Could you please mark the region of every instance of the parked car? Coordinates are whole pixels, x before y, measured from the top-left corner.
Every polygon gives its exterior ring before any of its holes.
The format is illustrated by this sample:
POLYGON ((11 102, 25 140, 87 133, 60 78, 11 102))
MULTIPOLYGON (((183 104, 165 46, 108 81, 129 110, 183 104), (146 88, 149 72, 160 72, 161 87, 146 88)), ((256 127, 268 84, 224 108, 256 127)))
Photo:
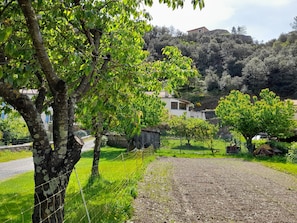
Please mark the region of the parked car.
POLYGON ((268 139, 269 139, 269 137, 267 133, 260 133, 256 135, 251 139, 253 140, 268 139))

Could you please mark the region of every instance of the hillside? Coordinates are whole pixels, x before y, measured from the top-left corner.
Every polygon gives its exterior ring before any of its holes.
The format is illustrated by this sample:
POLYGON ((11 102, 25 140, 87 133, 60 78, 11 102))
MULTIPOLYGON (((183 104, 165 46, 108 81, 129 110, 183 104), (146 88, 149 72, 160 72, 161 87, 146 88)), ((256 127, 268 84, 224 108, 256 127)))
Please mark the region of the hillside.
POLYGON ((165 27, 155 27, 152 31, 145 36, 146 48, 151 54, 150 60, 157 60, 162 58, 161 51, 163 47, 170 45, 178 47, 185 56, 192 58, 195 65, 202 77, 191 79, 190 84, 180 89, 178 94, 183 97, 195 103, 200 102, 201 106, 196 109, 211 108, 215 106, 218 98, 229 93, 233 89, 237 89, 249 94, 256 95, 264 88, 268 88, 284 99, 287 98, 297 99, 297 31, 292 32, 285 34, 281 34, 278 39, 271 40, 265 44, 254 42, 250 36, 233 34, 225 30, 214 30, 199 34, 193 34, 189 35, 175 32, 165 27))

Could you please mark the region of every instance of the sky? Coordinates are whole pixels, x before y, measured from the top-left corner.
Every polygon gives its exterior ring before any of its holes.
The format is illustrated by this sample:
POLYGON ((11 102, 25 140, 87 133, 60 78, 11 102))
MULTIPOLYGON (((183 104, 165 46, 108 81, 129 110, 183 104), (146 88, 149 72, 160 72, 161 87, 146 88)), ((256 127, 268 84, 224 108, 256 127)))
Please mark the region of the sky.
POLYGON ((181 9, 174 10, 169 9, 166 5, 158 3, 158 0, 154 0, 153 7, 145 9, 149 12, 153 19, 150 23, 153 25, 158 26, 174 27, 176 29, 185 33, 189 30, 204 26, 210 30, 219 29, 227 29, 230 33, 233 27, 244 26, 246 29, 246 34, 251 36, 255 41, 266 42, 273 39, 277 39, 282 33, 287 33, 293 30, 291 26, 297 13, 297 0, 204 0, 205 4, 205 8, 200 11, 199 7, 194 11, 190 0, 185 0, 185 6, 181 9))

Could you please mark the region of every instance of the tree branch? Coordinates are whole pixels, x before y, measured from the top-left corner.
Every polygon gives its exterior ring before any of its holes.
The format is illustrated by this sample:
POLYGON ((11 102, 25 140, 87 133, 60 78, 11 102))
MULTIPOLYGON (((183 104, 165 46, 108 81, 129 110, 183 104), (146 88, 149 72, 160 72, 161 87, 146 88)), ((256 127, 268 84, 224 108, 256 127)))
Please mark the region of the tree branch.
MULTIPOLYGON (((97 62, 93 62, 92 70, 90 75, 84 77, 82 80, 75 93, 76 100, 79 100, 90 90, 91 86, 90 80, 97 74, 96 70, 97 72, 96 66, 97 62)), ((110 60, 110 55, 104 57, 104 61, 100 69, 100 72, 105 71, 107 70, 108 64, 110 60)), ((100 79, 97 77, 93 83, 93 85, 96 85, 100 79)))
MULTIPOLYGON (((22 116, 26 122, 31 135, 34 141, 33 148, 35 143, 43 143, 47 149, 38 152, 47 153, 51 150, 49 142, 41 117, 36 108, 34 104, 28 96, 19 92, 19 90, 15 89, 9 84, 0 79, 0 95, 3 99, 17 110, 22 116)), ((33 154, 36 155, 35 152, 33 150, 33 154)))
POLYGON ((60 81, 55 72, 44 46, 42 37, 37 19, 35 12, 31 4, 31 1, 23 0, 18 0, 18 2, 21 8, 26 20, 27 25, 37 56, 38 59, 41 66, 41 68, 44 73, 49 84, 50 89, 54 95, 57 90, 56 84, 60 81))
POLYGON ((5 4, 3 8, 0 12, 0 16, 2 16, 2 15, 6 9, 7 8, 8 8, 10 4, 11 4, 16 0, 11 0, 10 2, 6 3, 6 6, 5 4))

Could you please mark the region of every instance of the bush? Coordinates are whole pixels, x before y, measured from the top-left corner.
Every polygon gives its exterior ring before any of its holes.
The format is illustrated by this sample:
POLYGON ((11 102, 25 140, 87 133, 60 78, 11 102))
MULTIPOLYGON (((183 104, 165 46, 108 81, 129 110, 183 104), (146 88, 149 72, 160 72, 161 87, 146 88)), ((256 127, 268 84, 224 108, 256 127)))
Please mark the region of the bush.
POLYGON ((7 114, 5 118, 4 119, 0 119, 0 132, 2 132, 0 139, 5 145, 12 143, 16 144, 31 141, 29 135, 29 131, 25 122, 21 116, 16 112, 12 112, 8 114, 7 114))
POLYGON ((297 163, 297 143, 295 142, 296 143, 292 143, 287 155, 287 162, 293 163, 297 163))
POLYGON ((277 149, 283 152, 281 153, 284 154, 288 153, 288 151, 291 145, 290 144, 290 143, 285 142, 281 142, 273 140, 271 140, 270 142, 269 140, 269 145, 273 148, 277 149))

